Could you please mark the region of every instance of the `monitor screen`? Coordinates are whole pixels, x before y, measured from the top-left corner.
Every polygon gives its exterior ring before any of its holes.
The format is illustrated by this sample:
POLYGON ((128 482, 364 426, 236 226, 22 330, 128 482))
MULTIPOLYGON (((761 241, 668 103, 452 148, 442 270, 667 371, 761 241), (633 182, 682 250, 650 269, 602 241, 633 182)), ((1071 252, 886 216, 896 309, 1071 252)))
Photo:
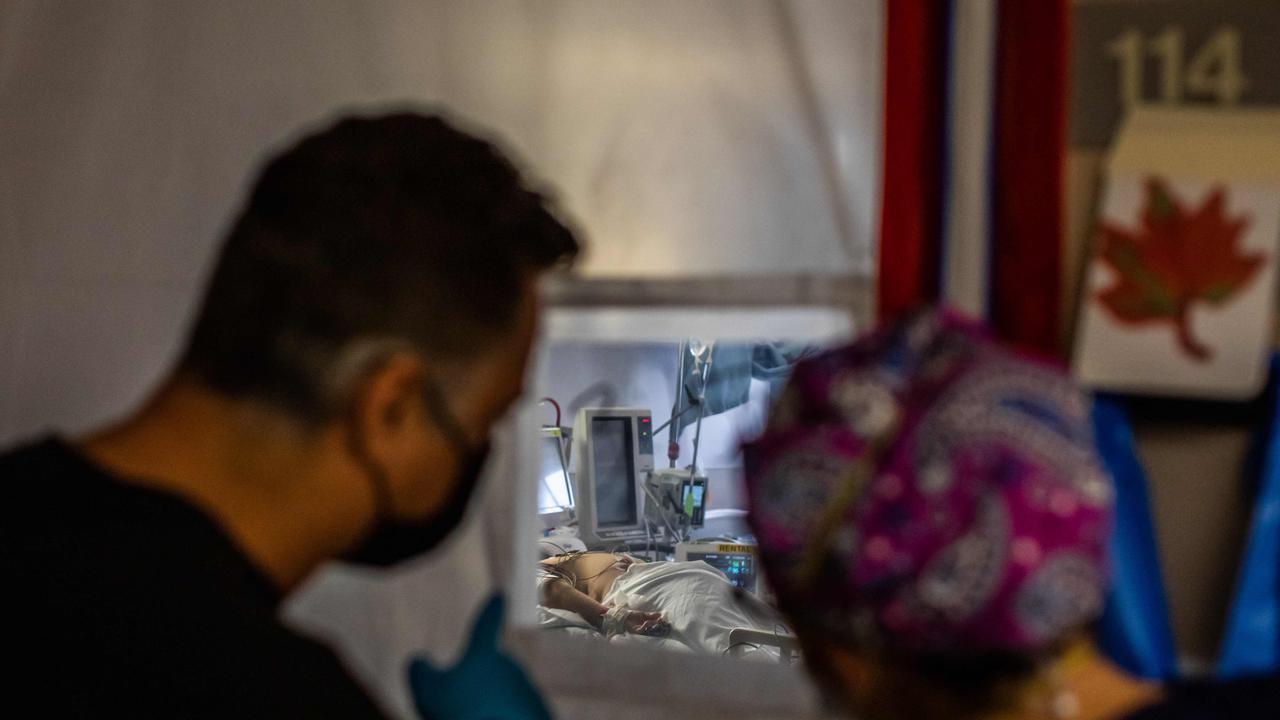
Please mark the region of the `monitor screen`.
POLYGON ((691 553, 686 557, 690 561, 701 560, 724 573, 734 587, 751 592, 756 592, 756 580, 755 557, 750 553, 691 553))
POLYGON ((538 495, 538 513, 553 512, 573 507, 573 502, 568 475, 562 461, 561 440, 553 435, 546 435, 541 438, 539 446, 540 461, 539 468, 540 481, 538 495))
POLYGON ((704 483, 689 483, 687 482, 682 485, 683 496, 682 501, 684 512, 688 515, 692 516, 698 510, 703 508, 705 501, 704 497, 706 486, 704 483))
POLYGON ((703 477, 682 481, 681 488, 681 509, 688 518, 689 523, 694 527, 703 527, 706 498, 706 481, 703 477))
POLYGON ((635 467, 631 421, 629 417, 597 417, 592 419, 591 431, 596 523, 598 527, 634 525, 638 521, 637 514, 635 467))

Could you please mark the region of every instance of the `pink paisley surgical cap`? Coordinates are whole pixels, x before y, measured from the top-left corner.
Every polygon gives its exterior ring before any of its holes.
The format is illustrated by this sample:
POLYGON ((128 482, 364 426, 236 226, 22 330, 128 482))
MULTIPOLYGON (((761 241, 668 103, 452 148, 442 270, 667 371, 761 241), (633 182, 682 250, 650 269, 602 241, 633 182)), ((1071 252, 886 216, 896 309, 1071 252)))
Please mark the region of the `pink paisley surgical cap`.
POLYGON ((908 652, 1042 649, 1098 616, 1104 597, 1112 488, 1095 450, 1090 398, 1053 364, 1021 357, 990 340, 979 325, 942 310, 920 312, 851 344, 800 361, 772 408, 764 434, 744 447, 749 514, 766 572, 782 606, 797 624, 852 644, 872 643, 908 652))

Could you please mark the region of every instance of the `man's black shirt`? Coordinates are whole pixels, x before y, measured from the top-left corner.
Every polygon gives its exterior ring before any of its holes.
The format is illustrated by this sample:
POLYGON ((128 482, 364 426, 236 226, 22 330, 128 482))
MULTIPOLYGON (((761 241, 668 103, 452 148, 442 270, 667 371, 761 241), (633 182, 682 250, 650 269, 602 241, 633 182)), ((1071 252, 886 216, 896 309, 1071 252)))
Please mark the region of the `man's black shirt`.
POLYGON ((359 718, 384 717, 330 650, 285 628, 278 620, 279 592, 210 517, 177 496, 122 481, 90 463, 61 440, 50 438, 0 456, 0 586, 9 630, 0 644, 7 657, 5 707, 39 707, 39 716, 359 718))

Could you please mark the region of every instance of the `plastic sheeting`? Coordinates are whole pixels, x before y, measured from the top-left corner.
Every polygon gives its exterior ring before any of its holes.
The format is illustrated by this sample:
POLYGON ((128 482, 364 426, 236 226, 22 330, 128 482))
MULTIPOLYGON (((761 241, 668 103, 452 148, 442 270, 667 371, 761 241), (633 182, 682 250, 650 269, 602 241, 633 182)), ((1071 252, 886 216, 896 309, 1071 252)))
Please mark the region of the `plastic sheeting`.
POLYGON ((138 398, 173 355, 217 240, 259 158, 300 130, 345 108, 404 101, 442 106, 501 136, 552 186, 593 246, 583 270, 592 275, 720 275, 740 273, 869 273, 872 267, 880 138, 881 8, 873 0, 794 2, 780 0, 628 2, 493 0, 486 2, 233 2, 6 2, 0 9, 0 297, 0 343, 17 350, 0 359, 0 379, 11 394, 0 409, 0 441, 48 424, 81 428, 99 422, 138 398))
MULTIPOLYGON (((0 9, 0 314, 0 444, 51 428, 77 433, 126 412, 153 386, 175 356, 218 240, 257 162, 299 132, 345 108, 406 102, 441 106, 500 136, 551 186, 594 247, 583 268, 592 276, 871 272, 879 171, 882 4, 877 0, 626 0, 488 0, 484 3, 251 0, 161 2, 9 0, 0 9)), ((318 579, 289 611, 294 622, 338 639, 349 659, 395 711, 409 713, 400 665, 414 647, 445 657, 456 651, 463 631, 441 618, 461 618, 502 572, 511 539, 510 502, 488 501, 464 541, 430 560, 378 578, 334 573, 318 579)), ((516 475, 510 470, 495 472, 495 489, 516 475)))
POLYGON ((1177 675, 1177 659, 1160 567, 1145 475, 1137 455, 1131 427, 1123 406, 1117 398, 1101 396, 1094 401, 1093 420, 1098 450, 1115 486, 1115 521, 1109 546, 1111 587, 1097 630, 1099 645, 1116 663, 1134 675, 1155 680, 1171 680, 1177 675))
MULTIPOLYGON (((710 347, 708 364, 695 363, 691 355, 687 354, 682 382, 685 391, 678 395, 672 432, 677 438, 687 428, 697 426, 699 417, 704 420, 741 406, 749 401, 753 380, 767 383, 770 398, 784 383, 796 361, 805 355, 817 352, 818 346, 805 343, 769 341, 749 343, 717 343, 710 347), (700 412, 693 400, 700 397, 704 405, 700 412)), ((687 345, 680 348, 682 353, 688 353, 687 345)))
POLYGON ((1273 356, 1270 366, 1271 382, 1268 393, 1272 417, 1259 439, 1264 443, 1261 476, 1257 484, 1251 523, 1218 663, 1218 675, 1228 678, 1280 672, 1280 421, 1280 356, 1273 356))

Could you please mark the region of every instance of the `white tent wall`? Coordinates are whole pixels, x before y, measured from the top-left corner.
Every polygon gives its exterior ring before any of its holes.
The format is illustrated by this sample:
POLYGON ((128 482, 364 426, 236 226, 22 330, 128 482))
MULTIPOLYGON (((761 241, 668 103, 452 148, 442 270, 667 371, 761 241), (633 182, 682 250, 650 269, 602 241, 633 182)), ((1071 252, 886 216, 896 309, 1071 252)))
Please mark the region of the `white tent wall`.
POLYGON ((48 426, 80 429, 117 414, 139 397, 172 358, 219 236, 263 154, 343 109, 407 102, 441 106, 502 138, 555 190, 593 248, 582 269, 589 275, 868 274, 871 270, 879 172, 881 17, 879 2, 733 0, 611 3, 496 0, 478 3, 240 2, 6 2, 0 9, 0 282, 5 401, 0 407, 0 441, 48 426), (838 177, 828 184, 821 166, 833 158, 838 177))
MULTIPOLYGON (((300 0, 125 2, 6 1, 0 5, 0 441, 7 445, 48 429, 77 433, 128 412, 162 376, 178 351, 218 240, 263 154, 344 110, 408 103, 440 106, 504 140, 553 189, 592 247, 582 269, 587 276, 733 276, 800 273, 869 275, 873 266, 880 154, 882 11, 880 0, 489 0, 485 2, 305 2, 300 0)), ((398 714, 409 715, 401 662, 414 649, 449 656, 467 629, 458 619, 500 576, 478 561, 503 554, 490 539, 510 537, 509 469, 499 463, 469 538, 432 560, 381 578, 331 572, 315 581, 289 612, 298 624, 337 638, 349 660, 398 714)))

